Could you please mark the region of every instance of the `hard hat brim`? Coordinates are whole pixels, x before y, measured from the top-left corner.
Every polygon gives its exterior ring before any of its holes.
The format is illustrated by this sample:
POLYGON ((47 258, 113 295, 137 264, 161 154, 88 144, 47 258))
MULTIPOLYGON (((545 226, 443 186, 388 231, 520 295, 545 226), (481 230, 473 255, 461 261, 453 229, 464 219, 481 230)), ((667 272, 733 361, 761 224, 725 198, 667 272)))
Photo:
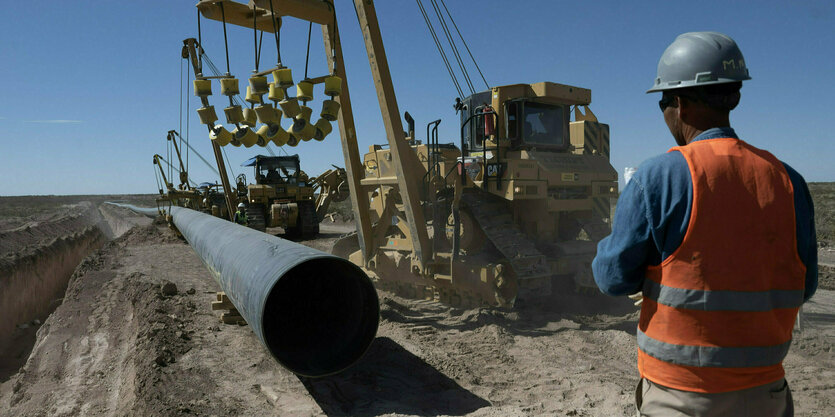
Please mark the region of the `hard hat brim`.
POLYGON ((648 93, 659 92, 701 86, 712 85, 744 81, 752 79, 748 76, 739 79, 721 78, 715 80, 700 82, 694 80, 669 83, 665 85, 661 83, 654 85, 645 92, 648 93))

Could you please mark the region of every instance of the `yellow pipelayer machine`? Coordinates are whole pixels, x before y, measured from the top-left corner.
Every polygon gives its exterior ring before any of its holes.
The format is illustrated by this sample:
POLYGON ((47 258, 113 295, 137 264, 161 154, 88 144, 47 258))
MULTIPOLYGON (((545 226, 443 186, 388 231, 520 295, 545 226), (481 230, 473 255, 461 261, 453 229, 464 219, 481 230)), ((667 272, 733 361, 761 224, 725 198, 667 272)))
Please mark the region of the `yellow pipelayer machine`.
POLYGON ((310 238, 319 233, 319 224, 323 219, 332 201, 342 201, 348 197, 345 170, 335 166, 317 177, 310 179, 305 172, 300 169, 299 155, 283 156, 269 156, 257 155, 241 165, 254 167, 256 183, 247 185, 244 173, 238 176, 238 189, 240 200, 245 201, 247 206, 248 226, 257 230, 265 231, 266 227, 281 227, 285 229, 285 236, 310 238))
MULTIPOLYGON (((253 0, 247 5, 230 1, 202 0, 197 6, 204 17, 271 33, 280 28, 280 16, 294 17, 321 25, 330 74, 342 80, 340 94, 330 97, 340 105, 338 121, 357 230, 336 242, 333 252, 346 257, 366 271, 378 285, 411 297, 431 297, 453 305, 513 306, 518 299, 533 299, 549 295, 553 285, 572 284, 580 288, 594 287, 590 267, 598 240, 609 233, 610 199, 617 196, 617 174, 609 162, 609 130, 589 109, 591 90, 548 82, 493 87, 459 100, 461 139, 454 144, 440 144, 437 135, 438 121, 428 124, 425 144, 415 138, 413 119, 406 113, 408 132, 404 131, 372 0, 353 0, 363 35, 387 135, 387 145, 374 145, 360 158, 336 18, 332 2, 316 0, 253 0)), ((305 98, 304 89, 298 88, 298 100, 305 98)))

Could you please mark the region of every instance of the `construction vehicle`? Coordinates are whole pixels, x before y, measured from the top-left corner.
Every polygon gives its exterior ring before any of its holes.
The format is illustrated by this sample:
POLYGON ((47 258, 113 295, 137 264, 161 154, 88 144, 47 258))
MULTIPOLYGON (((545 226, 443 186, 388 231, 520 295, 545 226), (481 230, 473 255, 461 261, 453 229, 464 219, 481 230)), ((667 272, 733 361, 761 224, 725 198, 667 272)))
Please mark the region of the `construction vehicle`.
POLYGON ((162 164, 164 163, 170 166, 171 164, 158 154, 153 155, 153 163, 158 169, 158 173, 156 170, 158 191, 160 195, 156 200, 158 206, 168 205, 172 205, 197 209, 201 209, 201 196, 199 192, 188 186, 181 186, 176 187, 169 182, 162 164))
MULTIPOLYGON (((374 244, 379 249, 374 261, 374 273, 395 282, 394 290, 412 296, 427 296, 427 289, 449 304, 510 306, 519 297, 530 299, 550 295, 553 280, 572 283, 579 288, 596 288, 590 269, 598 241, 609 233, 609 199, 617 195, 617 176, 608 159, 608 126, 599 122, 589 109, 590 90, 547 82, 502 86, 467 97, 461 103, 461 147, 441 143, 429 133, 426 145, 415 140, 412 122, 405 140, 412 152, 399 159, 404 173, 414 172, 421 181, 415 185, 426 228, 407 228, 408 218, 400 185, 394 182, 399 172, 393 150, 375 144, 364 157, 365 177, 362 184, 370 189, 374 244), (432 254, 422 269, 413 259, 416 242, 432 254), (573 105, 576 122, 568 120, 573 105), (452 174, 460 174, 460 179, 451 182, 452 174), (426 286, 430 273, 432 288, 426 286)), ((344 255, 351 242, 337 242, 336 249, 344 255)), ((359 260, 358 250, 349 255, 351 260, 359 260)))
MULTIPOLYGON (((404 131, 372 0, 353 0, 363 36, 386 131, 387 145, 373 145, 360 160, 347 83, 343 83, 340 95, 332 98, 341 104, 338 120, 357 232, 336 242, 333 252, 348 258, 374 279, 376 285, 413 297, 430 297, 454 305, 514 306, 518 299, 533 300, 550 295, 553 284, 593 287, 590 268, 597 240, 609 233, 609 199, 617 195, 617 174, 609 162, 609 127, 599 122, 588 107, 592 97, 589 89, 547 82, 494 87, 458 100, 456 106, 461 118, 460 146, 439 143, 437 129, 440 119, 427 125, 426 144, 416 139, 413 119, 406 113, 408 132, 404 131)), ((333 3, 315 0, 252 0, 248 6, 230 1, 203 0, 197 6, 204 17, 232 24, 272 33, 279 31, 281 15, 321 24, 330 74, 346 79, 333 3)), ((276 72, 274 84, 281 83, 276 72)))
POLYGON ((246 177, 242 174, 238 176, 238 190, 246 192, 239 199, 246 201, 248 226, 257 230, 265 231, 267 227, 282 227, 289 236, 311 237, 319 233, 319 225, 331 201, 340 201, 347 198, 345 182, 346 177, 344 169, 336 167, 311 180, 300 168, 300 160, 298 154, 290 156, 270 156, 258 155, 244 162, 241 166, 254 167, 255 184, 245 185, 246 177))
POLYGON ((220 184, 206 182, 198 184, 197 189, 203 197, 201 211, 205 213, 210 214, 217 217, 226 219, 230 217, 226 211, 226 199, 220 184))
MULTIPOLYGON (((189 178, 188 170, 184 164, 180 147, 177 143, 178 138, 190 148, 192 147, 174 130, 168 130, 166 138, 166 142, 169 155, 175 155, 178 162, 178 167, 158 154, 153 155, 153 163, 159 169, 154 171, 157 178, 157 185, 160 196, 156 201, 161 213, 163 207, 178 206, 211 213, 213 205, 217 203, 217 197, 223 195, 216 192, 217 186, 209 183, 197 184, 189 178), (171 183, 166 175, 163 163, 168 167, 173 176, 173 170, 178 172, 179 183, 176 187, 171 183)), ((215 207, 215 215, 219 217, 226 211, 215 207)), ((199 157, 205 161, 202 156, 198 154, 199 157)))

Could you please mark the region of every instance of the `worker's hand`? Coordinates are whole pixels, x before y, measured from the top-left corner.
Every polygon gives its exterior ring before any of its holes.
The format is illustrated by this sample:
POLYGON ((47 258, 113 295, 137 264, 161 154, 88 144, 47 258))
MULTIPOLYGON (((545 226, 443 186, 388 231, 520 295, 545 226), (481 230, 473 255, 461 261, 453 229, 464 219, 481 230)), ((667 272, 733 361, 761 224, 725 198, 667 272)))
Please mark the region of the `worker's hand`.
POLYGON ((638 292, 627 296, 634 301, 634 305, 636 306, 640 306, 642 305, 643 297, 642 292, 638 292))

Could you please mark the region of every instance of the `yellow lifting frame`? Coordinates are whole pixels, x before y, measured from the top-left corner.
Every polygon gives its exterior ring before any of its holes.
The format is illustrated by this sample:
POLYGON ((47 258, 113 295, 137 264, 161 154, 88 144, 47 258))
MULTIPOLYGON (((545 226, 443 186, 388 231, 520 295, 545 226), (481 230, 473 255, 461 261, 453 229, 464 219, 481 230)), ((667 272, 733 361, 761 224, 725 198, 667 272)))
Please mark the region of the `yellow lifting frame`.
MULTIPOLYGON (((351 197, 354 202, 353 210, 356 219, 359 245, 366 265, 372 255, 373 243, 369 213, 365 208, 369 207, 368 197, 360 182, 364 174, 357 143, 355 128, 337 23, 331 1, 315 0, 252 0, 246 5, 229 0, 202 0, 196 5, 204 17, 218 21, 222 20, 219 3, 223 3, 227 23, 253 29, 253 13, 256 29, 274 33, 271 9, 276 11, 276 17, 289 16, 322 25, 322 30, 329 70, 343 78, 341 94, 333 98, 340 103, 342 117, 338 119, 351 197)), ((423 272, 427 261, 431 257, 428 234, 420 202, 419 175, 411 175, 423 168, 405 140, 401 121, 374 5, 372 0, 353 0, 361 29, 363 33, 370 65, 374 78, 379 102, 395 168, 398 174, 398 185, 404 205, 418 272, 423 272)))

